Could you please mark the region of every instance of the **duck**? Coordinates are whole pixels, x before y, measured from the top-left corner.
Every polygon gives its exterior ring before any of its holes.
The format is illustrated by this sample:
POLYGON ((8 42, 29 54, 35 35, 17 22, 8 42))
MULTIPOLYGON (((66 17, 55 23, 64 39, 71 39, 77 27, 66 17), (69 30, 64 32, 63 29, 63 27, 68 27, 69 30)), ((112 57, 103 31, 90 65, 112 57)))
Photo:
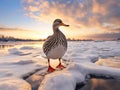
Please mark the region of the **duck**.
POLYGON ((59 61, 59 63, 56 68, 59 68, 62 69, 66 67, 63 65, 62 66, 61 59, 64 55, 67 50, 67 44, 68 46, 66 36, 60 31, 59 27, 62 26, 68 27, 70 25, 68 25, 64 23, 63 22, 61 19, 55 19, 53 23, 53 35, 49 36, 48 36, 43 45, 43 51, 46 56, 46 57, 48 61, 48 68, 47 72, 52 72, 56 70, 56 69, 52 67, 50 63, 50 59, 58 59, 59 61))

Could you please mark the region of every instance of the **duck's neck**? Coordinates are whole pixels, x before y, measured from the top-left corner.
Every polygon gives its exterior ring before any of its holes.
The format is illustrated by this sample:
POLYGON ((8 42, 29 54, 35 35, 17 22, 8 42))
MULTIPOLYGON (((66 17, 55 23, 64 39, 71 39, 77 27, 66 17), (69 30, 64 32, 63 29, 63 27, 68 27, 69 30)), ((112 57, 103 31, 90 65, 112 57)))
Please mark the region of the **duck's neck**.
POLYGON ((58 27, 53 26, 53 30, 54 34, 59 32, 60 31, 58 27))

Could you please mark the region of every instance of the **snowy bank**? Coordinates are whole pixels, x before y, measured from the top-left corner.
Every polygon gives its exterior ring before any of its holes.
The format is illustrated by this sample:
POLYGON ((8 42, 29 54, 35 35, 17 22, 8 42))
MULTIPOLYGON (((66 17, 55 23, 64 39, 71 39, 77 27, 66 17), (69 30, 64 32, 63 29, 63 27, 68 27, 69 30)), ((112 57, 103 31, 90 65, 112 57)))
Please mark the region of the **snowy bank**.
POLYGON ((0 90, 31 90, 31 88, 30 84, 25 81, 21 79, 15 78, 3 78, 1 79, 0 80, 0 90))
POLYGON ((69 66, 69 67, 62 71, 58 71, 54 73, 47 75, 43 81, 39 88, 39 90, 75 90, 76 84, 79 83, 85 83, 88 78, 90 78, 90 75, 99 76, 103 76, 107 78, 112 77, 110 78, 119 79, 120 81, 120 69, 113 68, 101 66, 96 65, 93 63, 74 63, 69 66))
MULTIPOLYGON (((0 53, 0 90, 18 90, 19 87, 21 90, 30 90, 32 86, 29 85, 26 79, 35 74, 39 76, 37 77, 36 77, 39 83, 37 83, 39 90, 75 90, 76 84, 79 83, 85 83, 87 79, 89 79, 92 75, 95 76, 103 76, 107 78, 111 77, 112 78, 119 80, 120 80, 120 69, 102 66, 99 66, 93 63, 94 62, 100 58, 104 58, 114 56, 120 56, 120 51, 119 46, 120 48, 120 42, 114 41, 94 42, 96 41, 86 42, 82 42, 84 41, 80 42, 69 42, 68 46, 68 50, 63 58, 65 63, 67 62, 68 63, 69 61, 69 65, 64 70, 60 71, 56 71, 50 74, 45 75, 43 81, 39 82, 39 80, 41 73, 35 73, 39 70, 40 71, 45 71, 42 73, 45 73, 47 68, 47 61, 43 56, 42 48, 40 47, 24 46, 14 47, 9 49, 3 54, 2 54, 3 49, 0 53), (25 85, 27 87, 29 87, 24 89, 25 85), (25 79, 26 81, 22 80, 25 79), (13 88, 15 89, 10 89, 13 88)), ((42 45, 43 44, 39 45, 42 46, 42 45)), ((35 78, 32 79, 35 80, 35 78)))

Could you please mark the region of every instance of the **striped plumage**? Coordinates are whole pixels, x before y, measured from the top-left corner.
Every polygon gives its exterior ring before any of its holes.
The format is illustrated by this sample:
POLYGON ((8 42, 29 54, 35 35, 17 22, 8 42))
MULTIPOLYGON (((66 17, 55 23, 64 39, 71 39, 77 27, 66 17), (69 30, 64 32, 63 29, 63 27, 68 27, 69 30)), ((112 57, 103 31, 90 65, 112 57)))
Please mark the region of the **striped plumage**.
POLYGON ((58 29, 56 33, 55 33, 51 36, 48 37, 43 46, 43 50, 46 55, 47 57, 47 55, 50 50, 55 48, 55 47, 59 45, 63 45, 66 51, 67 49, 67 41, 65 35, 58 29))
POLYGON ((64 68, 64 66, 62 65, 60 60, 65 53, 67 49, 67 41, 65 35, 59 30, 59 26, 70 26, 65 24, 61 21, 63 20, 57 19, 53 22, 53 33, 54 31, 53 35, 52 35, 48 37, 43 45, 43 51, 47 57, 48 59, 48 66, 49 64, 48 72, 51 72, 55 70, 56 69, 53 69, 50 65, 50 61, 51 57, 53 59, 59 59, 59 63, 60 62, 58 66, 56 67, 59 68, 64 68))

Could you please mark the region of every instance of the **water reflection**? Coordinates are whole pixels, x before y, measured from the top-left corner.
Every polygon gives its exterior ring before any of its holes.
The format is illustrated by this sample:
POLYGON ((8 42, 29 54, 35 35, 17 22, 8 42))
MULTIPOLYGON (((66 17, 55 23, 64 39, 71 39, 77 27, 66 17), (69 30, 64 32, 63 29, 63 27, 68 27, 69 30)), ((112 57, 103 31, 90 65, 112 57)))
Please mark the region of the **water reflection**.
POLYGON ((43 42, 41 41, 39 42, 0 42, 0 50, 9 49, 13 47, 18 47, 27 46, 38 47, 42 47, 43 42))
POLYGON ((0 50, 7 49, 15 46, 13 45, 0 45, 0 50))
POLYGON ((108 80, 100 79, 93 79, 89 80, 87 84, 85 85, 86 86, 79 90, 119 90, 120 88, 120 81, 112 80, 106 79, 108 80))
MULTIPOLYGON (((120 90, 120 81, 109 79, 98 79, 94 78, 90 80, 89 80, 87 84, 81 89, 78 90, 120 90)), ((116 57, 104 58, 105 59, 101 58, 95 63, 99 65, 112 67, 116 68, 120 68, 120 55, 119 57, 116 57)))
POLYGON ((114 67, 115 68, 120 68, 120 56, 116 57, 112 57, 108 58, 101 58, 95 63, 102 66, 114 67))

